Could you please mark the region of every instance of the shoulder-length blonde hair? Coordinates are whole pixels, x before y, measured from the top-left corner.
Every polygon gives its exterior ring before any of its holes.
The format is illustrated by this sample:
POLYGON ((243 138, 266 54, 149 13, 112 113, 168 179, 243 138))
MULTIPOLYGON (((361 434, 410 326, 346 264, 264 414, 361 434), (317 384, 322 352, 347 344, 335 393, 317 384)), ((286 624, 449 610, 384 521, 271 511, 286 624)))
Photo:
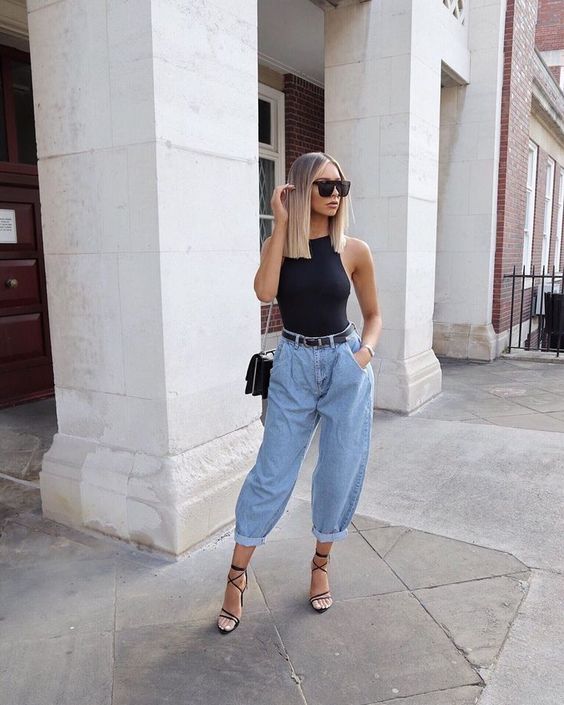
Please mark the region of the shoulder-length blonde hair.
MULTIPOLYGON (((309 243, 311 204, 311 191, 313 183, 327 162, 331 162, 337 167, 341 179, 347 179, 336 159, 323 152, 310 152, 300 155, 293 163, 288 174, 287 182, 293 184, 296 188, 287 192, 286 206, 288 211, 288 233, 283 255, 290 258, 311 258, 309 243)), ((333 249, 337 252, 342 252, 345 244, 345 233, 348 229, 349 223, 349 196, 340 199, 340 203, 336 215, 328 217, 330 238, 333 249)))

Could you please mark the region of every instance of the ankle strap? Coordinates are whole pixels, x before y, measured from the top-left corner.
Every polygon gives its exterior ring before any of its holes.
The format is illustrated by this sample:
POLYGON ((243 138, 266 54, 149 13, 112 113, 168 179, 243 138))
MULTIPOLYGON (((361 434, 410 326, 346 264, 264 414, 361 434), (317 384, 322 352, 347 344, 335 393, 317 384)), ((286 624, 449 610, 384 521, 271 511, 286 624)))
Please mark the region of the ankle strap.
POLYGON ((322 557, 326 557, 330 556, 330 553, 326 554, 323 554, 319 553, 316 549, 315 553, 317 556, 322 557))
POLYGON ((239 567, 233 564, 231 564, 231 568, 235 570, 244 571, 247 569, 245 568, 239 567))

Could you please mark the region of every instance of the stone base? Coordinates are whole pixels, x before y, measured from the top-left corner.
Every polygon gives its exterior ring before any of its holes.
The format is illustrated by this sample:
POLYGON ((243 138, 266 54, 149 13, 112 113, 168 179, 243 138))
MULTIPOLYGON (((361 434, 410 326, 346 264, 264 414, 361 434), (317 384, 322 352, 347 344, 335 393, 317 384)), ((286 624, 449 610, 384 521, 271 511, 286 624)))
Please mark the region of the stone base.
POLYGON ((172 457, 160 457, 104 446, 98 443, 57 433, 50 449, 44 454, 39 483, 44 517, 78 529, 89 529, 176 556, 208 540, 233 522, 233 509, 242 481, 254 462, 263 436, 263 427, 259 420, 248 426, 172 457))
POLYGON ((468 324, 456 324, 433 322, 433 351, 440 357, 485 361, 492 361, 500 354, 498 338, 491 323, 478 325, 468 324))
POLYGON ((407 413, 411 412, 440 393, 442 384, 442 373, 440 365, 432 349, 403 361, 388 360, 384 359, 380 361, 379 368, 375 375, 376 388, 375 393, 375 408, 407 413))

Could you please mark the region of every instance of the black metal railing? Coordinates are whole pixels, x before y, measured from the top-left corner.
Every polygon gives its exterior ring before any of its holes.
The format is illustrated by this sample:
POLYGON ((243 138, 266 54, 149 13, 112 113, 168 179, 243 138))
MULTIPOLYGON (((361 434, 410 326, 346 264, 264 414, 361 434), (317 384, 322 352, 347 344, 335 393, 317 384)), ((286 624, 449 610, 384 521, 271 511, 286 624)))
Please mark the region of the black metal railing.
POLYGON ((554 267, 548 275, 543 264, 541 274, 536 274, 534 265, 530 274, 525 274, 525 266, 519 275, 514 265, 512 274, 505 275, 504 280, 511 279, 511 304, 508 351, 515 349, 535 350, 547 352, 555 352, 558 358, 564 346, 564 273, 557 274, 554 267), (513 330, 518 325, 518 342, 514 345, 513 330), (527 286, 527 279, 532 283, 527 286), (525 338, 522 337, 525 328, 525 338))

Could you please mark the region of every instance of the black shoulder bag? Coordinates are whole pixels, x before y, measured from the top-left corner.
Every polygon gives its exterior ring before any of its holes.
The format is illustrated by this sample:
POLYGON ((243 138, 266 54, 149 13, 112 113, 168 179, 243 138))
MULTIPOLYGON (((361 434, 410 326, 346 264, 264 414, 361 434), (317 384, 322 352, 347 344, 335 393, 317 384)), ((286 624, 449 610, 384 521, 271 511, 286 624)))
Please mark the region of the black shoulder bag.
POLYGON ((265 351, 266 341, 274 300, 274 298, 270 305, 265 331, 263 339, 262 350, 252 356, 247 369, 245 394, 261 395, 264 400, 268 395, 268 388, 275 349, 265 351))

